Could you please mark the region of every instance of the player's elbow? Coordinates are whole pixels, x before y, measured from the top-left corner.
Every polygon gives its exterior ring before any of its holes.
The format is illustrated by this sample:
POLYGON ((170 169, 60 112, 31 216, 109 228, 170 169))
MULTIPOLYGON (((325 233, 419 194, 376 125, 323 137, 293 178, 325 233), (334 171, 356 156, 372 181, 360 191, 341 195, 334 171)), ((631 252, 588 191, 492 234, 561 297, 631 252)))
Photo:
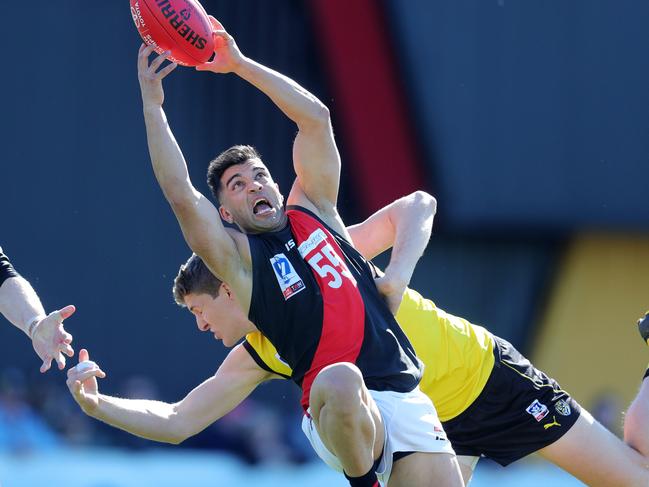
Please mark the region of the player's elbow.
POLYGON ((436 214, 437 206, 437 199, 425 191, 419 190, 412 194, 413 203, 417 210, 430 217, 434 216, 436 214))
POLYGON ((305 112, 304 116, 298 121, 299 130, 314 130, 320 128, 327 128, 331 125, 330 118, 330 112, 327 106, 315 98, 309 110, 305 112))
POLYGON ((170 419, 170 427, 168 428, 165 440, 168 443, 176 445, 183 443, 184 441, 193 436, 196 432, 192 425, 176 412, 170 419))
POLYGON ((435 198, 427 192, 419 190, 403 197, 396 202, 393 207, 397 213, 394 214, 399 217, 406 216, 424 216, 428 218, 434 217, 437 207, 437 202, 435 198))

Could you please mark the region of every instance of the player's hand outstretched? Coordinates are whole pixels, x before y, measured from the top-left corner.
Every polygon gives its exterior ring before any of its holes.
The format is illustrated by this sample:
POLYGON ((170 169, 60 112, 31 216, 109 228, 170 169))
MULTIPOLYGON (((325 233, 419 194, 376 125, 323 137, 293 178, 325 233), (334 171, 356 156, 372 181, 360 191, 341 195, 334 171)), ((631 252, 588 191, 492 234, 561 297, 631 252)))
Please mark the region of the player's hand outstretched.
POLYGON ((213 17, 209 16, 213 28, 214 48, 215 54, 212 61, 196 66, 195 70, 202 71, 211 71, 215 73, 228 73, 234 71, 237 66, 241 61, 243 57, 233 37, 226 31, 221 23, 213 17))
POLYGON ((81 349, 79 353, 79 364, 69 369, 67 374, 68 376, 66 383, 73 397, 85 413, 90 414, 97 408, 99 401, 99 397, 98 386, 96 378, 105 378, 106 375, 95 362, 89 361, 89 355, 87 349, 81 349))
POLYGON ((159 69, 162 64, 170 54, 169 50, 160 55, 155 57, 149 63, 149 57, 154 51, 154 47, 141 44, 138 55, 138 78, 140 85, 143 103, 144 107, 151 107, 162 106, 164 99, 164 92, 161 81, 177 67, 176 63, 169 64, 163 68, 159 69))
POLYGON ((50 369, 52 360, 55 360, 61 370, 64 368, 66 363, 64 354, 70 357, 74 356, 74 351, 70 345, 72 341, 72 335, 66 332, 63 326, 63 321, 72 315, 75 311, 75 306, 69 305, 62 309, 51 313, 36 324, 32 334, 32 344, 35 351, 43 362, 40 368, 40 372, 43 373, 50 369))

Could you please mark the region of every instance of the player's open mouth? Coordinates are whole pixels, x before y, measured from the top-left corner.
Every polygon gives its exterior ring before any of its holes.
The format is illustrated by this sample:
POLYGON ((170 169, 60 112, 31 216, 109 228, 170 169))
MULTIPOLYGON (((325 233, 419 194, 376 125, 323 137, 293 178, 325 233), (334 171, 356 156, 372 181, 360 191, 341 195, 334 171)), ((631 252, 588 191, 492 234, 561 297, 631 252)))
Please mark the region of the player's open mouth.
POLYGON ((258 216, 265 216, 276 211, 267 200, 262 197, 254 202, 253 209, 253 213, 258 216))

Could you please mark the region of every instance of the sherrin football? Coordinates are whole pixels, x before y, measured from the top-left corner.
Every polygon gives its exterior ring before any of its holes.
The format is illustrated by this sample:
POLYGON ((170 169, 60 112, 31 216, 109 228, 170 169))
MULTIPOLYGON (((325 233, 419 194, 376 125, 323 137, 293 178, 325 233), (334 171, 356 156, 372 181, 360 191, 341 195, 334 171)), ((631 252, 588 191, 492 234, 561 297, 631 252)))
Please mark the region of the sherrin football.
POLYGON ((195 0, 130 0, 131 14, 136 27, 145 44, 155 46, 155 50, 159 55, 167 50, 171 51, 169 60, 184 66, 194 66, 207 62, 214 52, 214 48, 211 23, 206 12, 200 3, 195 0))

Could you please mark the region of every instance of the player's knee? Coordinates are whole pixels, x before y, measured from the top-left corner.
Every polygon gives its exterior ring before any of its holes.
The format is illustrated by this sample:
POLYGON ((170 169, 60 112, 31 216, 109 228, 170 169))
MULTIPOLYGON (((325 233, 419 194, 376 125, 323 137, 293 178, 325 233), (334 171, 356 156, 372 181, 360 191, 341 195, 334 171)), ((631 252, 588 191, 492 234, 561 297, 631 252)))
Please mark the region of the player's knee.
POLYGON ((317 403, 326 404, 328 409, 344 415, 353 414, 361 405, 362 390, 364 386, 362 375, 360 371, 354 364, 348 363, 337 363, 324 368, 317 376, 313 383, 311 391, 312 404, 317 403))

